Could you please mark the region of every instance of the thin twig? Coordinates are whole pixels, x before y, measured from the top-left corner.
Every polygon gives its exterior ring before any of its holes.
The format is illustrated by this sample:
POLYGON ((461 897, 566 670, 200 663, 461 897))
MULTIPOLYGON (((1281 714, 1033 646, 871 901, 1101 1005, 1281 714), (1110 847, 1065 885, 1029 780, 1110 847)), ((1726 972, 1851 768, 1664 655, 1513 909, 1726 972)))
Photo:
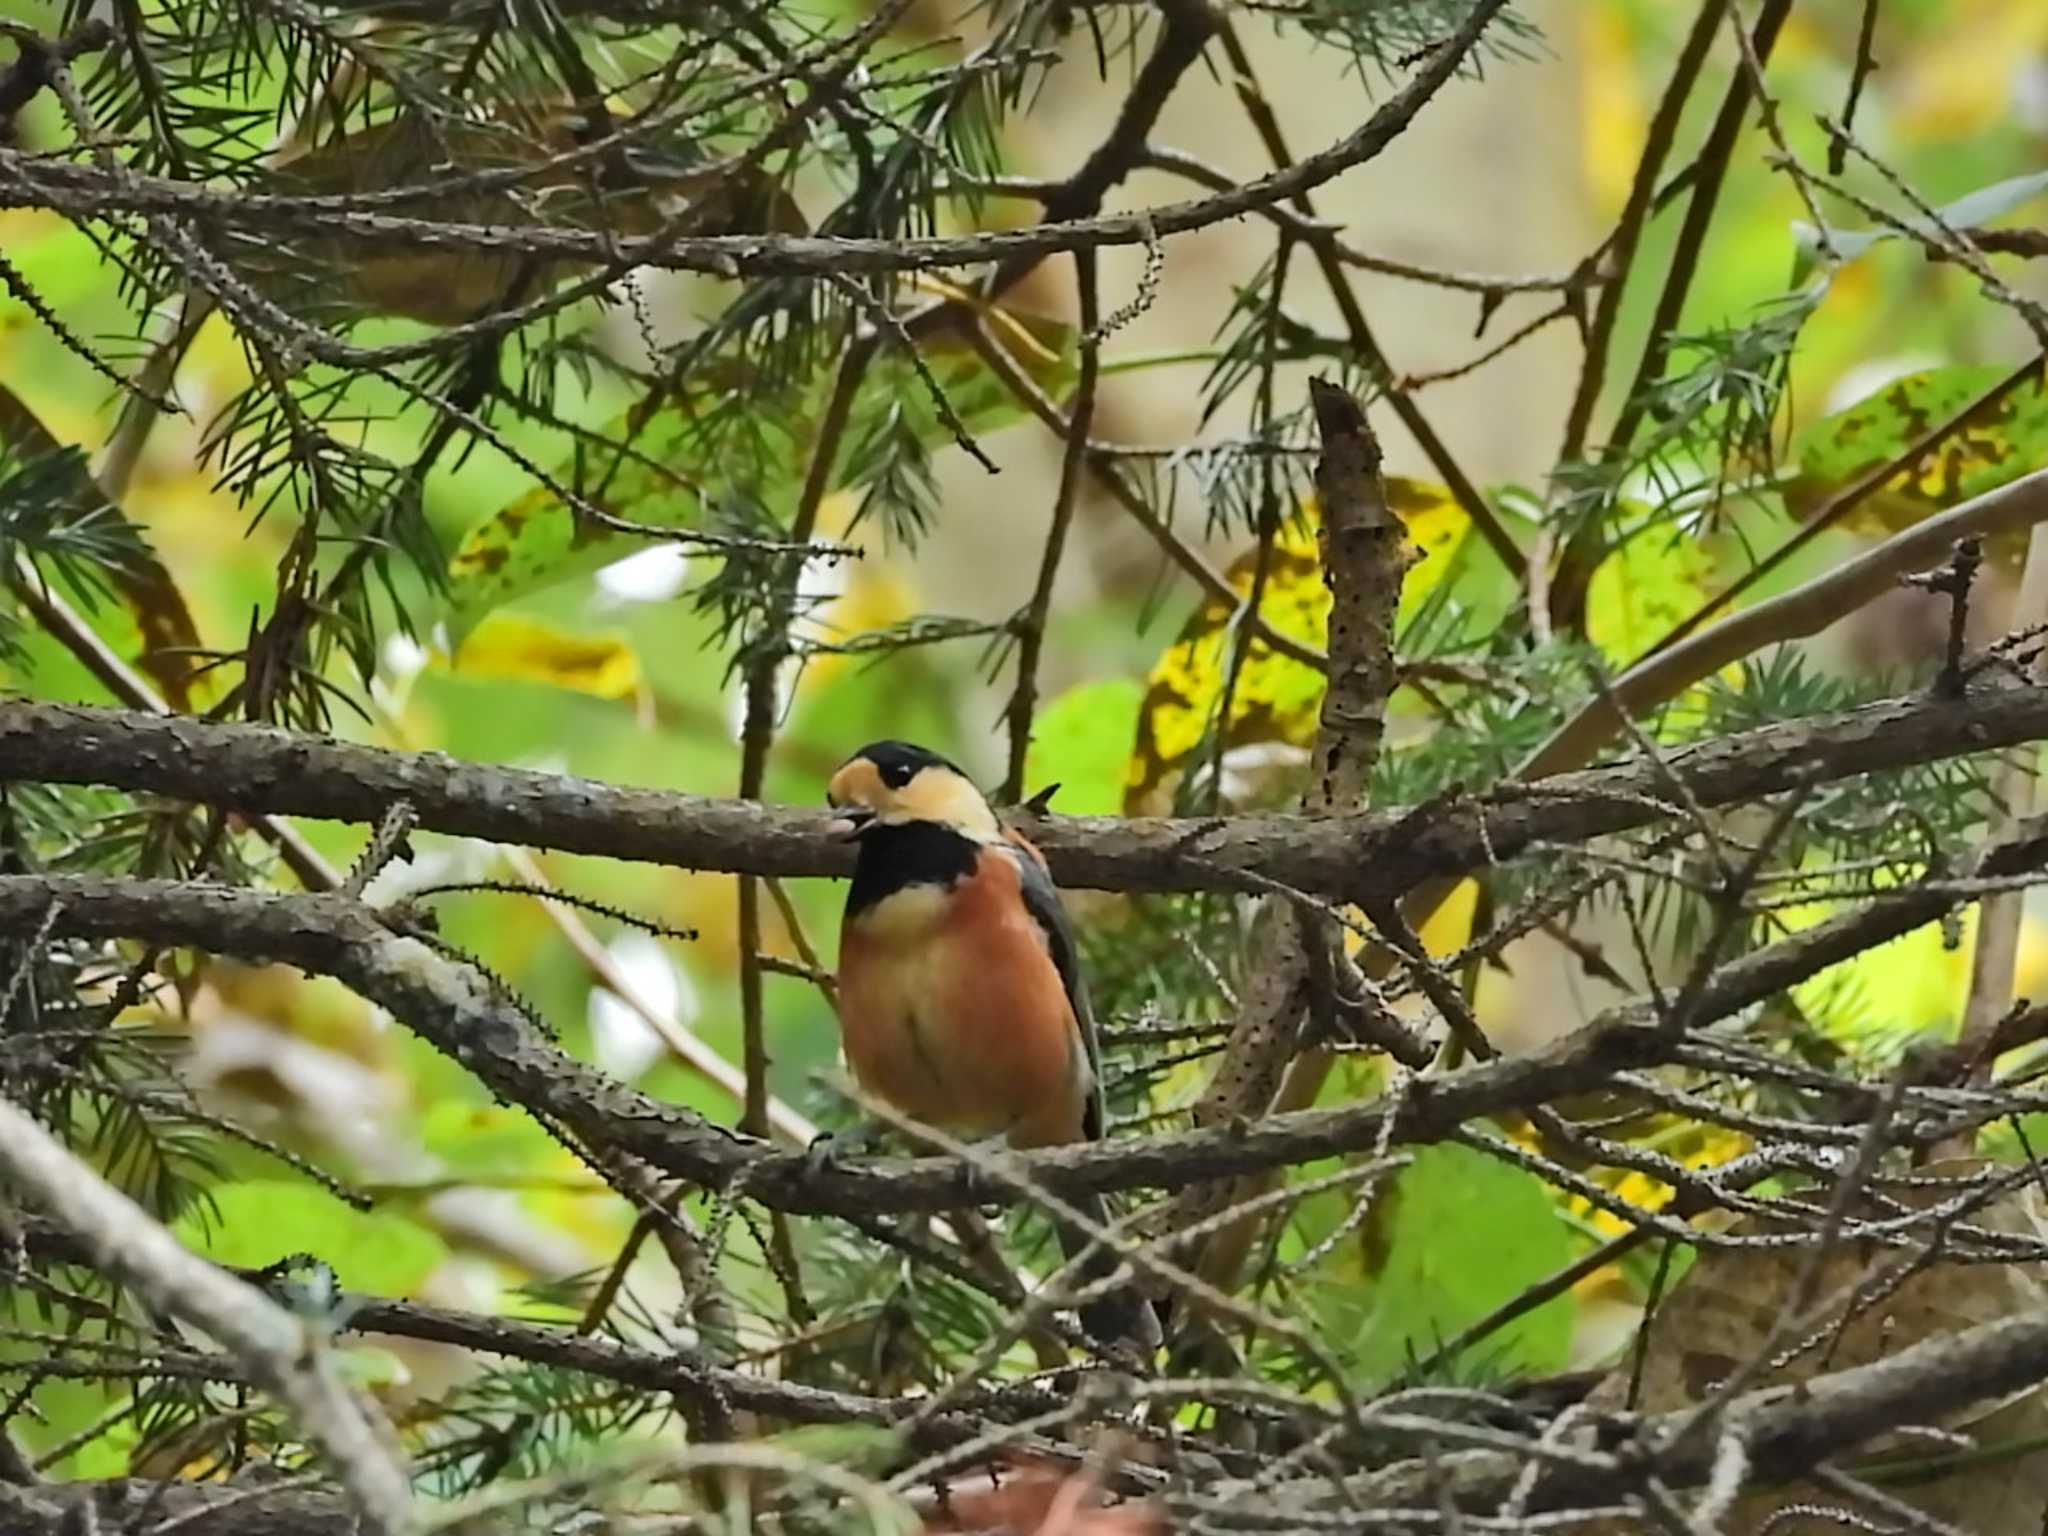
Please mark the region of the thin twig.
MULTIPOLYGON (((1306 185, 1290 195, 1290 201, 1308 223, 1304 236, 1320 267, 1352 341, 1365 363, 1379 374, 1387 402, 1426 455, 1452 496, 1511 576, 1520 581, 1524 567, 1524 556, 1488 503, 1451 454, 1434 427, 1399 382, 1378 343, 1347 273, 1345 273, 1328 227, 1318 219, 1306 185)), ((1293 153, 1255 75, 1251 60, 1227 21, 1218 33, 1235 77, 1236 94, 1275 167, 1294 164, 1293 153)))
POLYGON ((1035 585, 1024 608, 1011 623, 1017 642, 1016 678, 1005 713, 1009 737, 1008 764, 998 798, 1011 804, 1022 797, 1032 721, 1037 702, 1040 666, 1054 586, 1077 506, 1089 432, 1094 418, 1101 351, 1095 334, 1100 324, 1100 301, 1095 253, 1076 252, 1075 263, 1082 339, 1078 381, 1070 410, 1060 475, 1035 585))
POLYGON ((1650 124, 1623 210, 1599 260, 1613 266, 1614 274, 1602 287, 1588 334, 1580 376, 1568 412, 1559 463, 1568 463, 1581 457, 1609 366, 1617 322, 1627 280, 1634 274, 1636 251, 1651 212, 1658 179, 1676 136, 1679 123, 1719 26, 1726 0, 1702 0, 1650 124))
MULTIPOLYGON (((1687 208, 1671 254, 1636 372, 1608 441, 1610 454, 1628 449, 1649 406, 1652 386, 1661 376, 1714 219, 1722 186, 1752 97, 1750 76, 1740 69, 1732 76, 1698 159, 1687 208)), ((1592 572, 1604 544, 1605 529, 1592 519, 1568 540, 1550 590, 1551 621, 1556 628, 1575 634, 1583 628, 1585 603, 1592 572)), ((1752 38, 1752 50, 1760 64, 1767 63, 1780 30, 1791 9, 1792 0, 1763 0, 1752 38)), ((1702 13, 1718 12, 1716 0, 1707 0, 1702 13)))

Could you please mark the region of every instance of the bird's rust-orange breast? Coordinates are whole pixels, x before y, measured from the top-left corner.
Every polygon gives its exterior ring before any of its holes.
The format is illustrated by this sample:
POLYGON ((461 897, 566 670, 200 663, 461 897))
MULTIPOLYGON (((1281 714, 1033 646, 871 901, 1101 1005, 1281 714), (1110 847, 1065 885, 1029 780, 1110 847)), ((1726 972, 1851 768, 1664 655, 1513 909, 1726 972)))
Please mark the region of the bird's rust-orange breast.
POLYGON ((1014 1146, 1042 1145, 1079 1138, 1089 1083, 1073 1010, 1043 936, 1021 901, 1018 872, 1007 853, 985 849, 973 875, 944 891, 928 886, 899 891, 849 922, 842 941, 840 984, 842 1024, 848 1061, 863 1088, 915 1119, 972 1139, 1006 1132, 1014 1146))

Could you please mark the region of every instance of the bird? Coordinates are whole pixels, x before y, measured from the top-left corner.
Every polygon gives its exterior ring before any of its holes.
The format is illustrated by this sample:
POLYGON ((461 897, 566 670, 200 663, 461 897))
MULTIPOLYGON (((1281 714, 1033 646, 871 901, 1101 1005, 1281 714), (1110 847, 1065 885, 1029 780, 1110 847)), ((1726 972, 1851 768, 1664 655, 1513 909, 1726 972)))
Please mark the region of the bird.
MULTIPOLYGON (((970 1141, 1002 1139, 1018 1150, 1100 1139, 1107 1127, 1099 1048, 1073 930, 1040 850, 1000 823, 989 801, 958 765, 922 745, 880 739, 854 752, 830 777, 826 801, 837 814, 829 834, 856 842, 858 851, 841 930, 837 992, 844 1053, 859 1087, 910 1119, 970 1141)), ((1159 1343, 1159 1323, 1148 1300, 1122 1286, 1080 1309, 1083 1328, 1098 1345, 1145 1351, 1159 1343)), ((1117 1260, 1096 1246, 1079 1271, 1084 1284, 1111 1271, 1117 1260)), ((1068 1257, 1090 1250, 1086 1234, 1066 1223, 1055 1224, 1068 1257)), ((1093 1195, 1073 1202, 1082 1214, 1100 1225, 1109 1216, 1105 1200, 1093 1195)))

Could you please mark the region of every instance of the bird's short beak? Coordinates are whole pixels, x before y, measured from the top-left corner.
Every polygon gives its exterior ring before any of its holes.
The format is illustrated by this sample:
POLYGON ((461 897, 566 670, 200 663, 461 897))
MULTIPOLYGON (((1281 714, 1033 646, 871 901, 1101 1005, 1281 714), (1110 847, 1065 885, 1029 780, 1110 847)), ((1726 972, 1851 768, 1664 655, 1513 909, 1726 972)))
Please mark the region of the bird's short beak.
POLYGON ((852 841, 857 839, 873 824, 876 813, 873 809, 862 806, 839 807, 838 814, 826 826, 827 835, 838 841, 852 841))

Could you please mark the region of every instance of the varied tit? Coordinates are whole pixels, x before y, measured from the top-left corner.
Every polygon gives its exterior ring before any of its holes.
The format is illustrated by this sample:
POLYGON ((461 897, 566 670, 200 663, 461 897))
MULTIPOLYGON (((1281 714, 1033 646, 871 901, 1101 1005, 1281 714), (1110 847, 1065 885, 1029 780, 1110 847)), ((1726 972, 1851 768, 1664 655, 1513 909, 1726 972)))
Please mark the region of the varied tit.
MULTIPOLYGON (((1012 1147, 1031 1148, 1101 1137, 1105 1123, 1098 1046, 1072 931, 1041 855, 1027 841, 1002 827, 984 796, 957 766, 926 748, 882 740, 862 748, 836 771, 827 789, 837 834, 858 841, 858 855, 841 934, 838 1001, 845 1053, 860 1087, 912 1119, 970 1141, 1003 1136, 1012 1147)), ((1158 1343, 1157 1322, 1148 1303, 1126 1288, 1083 1309, 1083 1327, 1100 1342, 1158 1343)), ((1091 1220, 1104 1221, 1107 1207, 1099 1198, 1076 1203, 1091 1220)), ((1062 1245, 1071 1255, 1087 1245, 1084 1234, 1061 1230, 1062 1245)), ((1083 1280, 1106 1273, 1112 1262, 1099 1251, 1083 1280)))

